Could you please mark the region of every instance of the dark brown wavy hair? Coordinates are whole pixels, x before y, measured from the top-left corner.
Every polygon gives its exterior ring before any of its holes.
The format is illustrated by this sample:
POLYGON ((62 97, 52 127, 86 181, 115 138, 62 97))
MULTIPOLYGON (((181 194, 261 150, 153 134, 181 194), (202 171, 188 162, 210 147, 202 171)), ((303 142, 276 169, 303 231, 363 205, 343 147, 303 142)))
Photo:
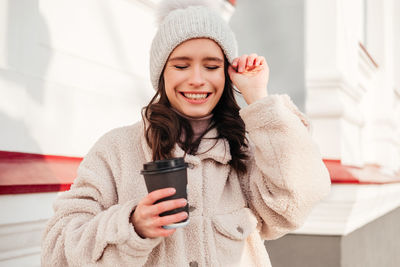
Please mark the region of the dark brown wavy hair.
POLYGON ((214 139, 226 138, 229 143, 230 151, 232 158, 229 162, 230 166, 240 175, 246 173, 247 170, 245 162, 248 158, 247 151, 248 146, 245 134, 245 125, 239 114, 240 108, 235 99, 234 94, 234 89, 227 70, 229 65, 227 58, 224 55, 225 61, 224 67, 225 79, 225 84, 223 93, 219 101, 212 112, 213 114, 212 120, 207 130, 197 139, 193 140, 194 133, 189 122, 186 118, 180 116, 172 109, 166 94, 163 75, 164 70, 160 77, 158 89, 155 95, 151 100, 149 104, 142 109, 142 116, 144 124, 146 141, 152 150, 152 156, 153 160, 160 160, 172 157, 172 150, 177 142, 186 153, 195 155, 201 140, 206 133, 213 128, 217 128, 218 136, 214 139), (185 135, 185 140, 179 140, 183 132, 185 135), (148 121, 149 127, 145 126, 148 121))

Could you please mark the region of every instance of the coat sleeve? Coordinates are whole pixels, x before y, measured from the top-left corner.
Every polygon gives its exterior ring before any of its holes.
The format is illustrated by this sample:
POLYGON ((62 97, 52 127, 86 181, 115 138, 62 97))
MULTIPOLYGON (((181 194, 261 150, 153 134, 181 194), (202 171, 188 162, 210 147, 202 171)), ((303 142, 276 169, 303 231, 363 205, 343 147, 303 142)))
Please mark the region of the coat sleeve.
POLYGON ((78 175, 69 191, 63 193, 58 197, 53 206, 55 214, 48 222, 42 238, 42 266, 142 266, 146 261, 152 249, 160 243, 162 238, 149 238, 143 239, 137 235, 130 221, 130 215, 136 204, 133 200, 125 203, 118 203, 118 197, 114 178, 118 173, 118 166, 112 166, 112 163, 118 164, 117 156, 109 152, 110 148, 108 137, 102 137, 91 150, 82 162, 78 169, 78 175))
POLYGON ((255 102, 240 110, 240 115, 245 123, 249 137, 250 153, 247 176, 243 177, 241 182, 250 207, 259 219, 259 229, 262 239, 276 239, 301 226, 314 205, 327 195, 330 190, 330 178, 317 146, 313 141, 309 132, 309 124, 305 116, 300 112, 287 95, 272 95, 255 102))

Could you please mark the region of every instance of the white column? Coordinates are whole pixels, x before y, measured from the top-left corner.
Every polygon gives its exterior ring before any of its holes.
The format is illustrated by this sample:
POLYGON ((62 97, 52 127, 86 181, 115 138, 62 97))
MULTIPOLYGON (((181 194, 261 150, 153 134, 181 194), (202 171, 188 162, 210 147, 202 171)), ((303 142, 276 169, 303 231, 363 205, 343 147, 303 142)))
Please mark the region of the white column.
MULTIPOLYGON (((393 48, 394 46, 394 73, 393 77, 394 83, 394 88, 395 100, 394 104, 395 108, 394 115, 395 113, 395 119, 397 128, 395 136, 396 141, 397 145, 397 151, 396 158, 397 162, 400 162, 400 48, 400 1, 394 1, 393 11, 394 25, 393 31, 394 33, 393 48)), ((400 166, 397 166, 398 175, 400 175, 400 166)))
MULTIPOLYGON (((394 31, 395 27, 395 6, 393 0, 380 1, 376 0, 369 0, 368 29, 367 47, 371 54, 376 60, 379 67, 373 81, 371 81, 371 89, 367 95, 368 100, 365 101, 363 109, 366 117, 366 127, 363 138, 365 151, 364 155, 365 163, 381 165, 388 173, 392 173, 400 167, 399 148, 400 144, 396 132, 400 124, 398 113, 399 98, 395 88, 394 79, 395 61, 394 44, 396 36, 394 31)), ((399 38, 399 33, 396 37, 399 38)))
POLYGON ((362 144, 360 139, 364 120, 360 106, 360 102, 367 89, 359 85, 358 78, 358 56, 359 50, 358 39, 361 26, 360 21, 361 12, 358 1, 328 0, 306 0, 306 86, 307 90, 306 111, 312 120, 314 137, 321 149, 322 154, 325 158, 340 159, 346 164, 357 165, 362 165, 363 161, 362 152, 362 144))

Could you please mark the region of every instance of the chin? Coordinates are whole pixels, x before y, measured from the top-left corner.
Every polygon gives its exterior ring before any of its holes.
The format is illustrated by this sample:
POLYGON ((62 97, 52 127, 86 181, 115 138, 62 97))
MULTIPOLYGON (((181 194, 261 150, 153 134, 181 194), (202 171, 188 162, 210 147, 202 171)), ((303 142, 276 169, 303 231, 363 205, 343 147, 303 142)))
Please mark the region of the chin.
POLYGON ((210 114, 212 112, 202 111, 191 111, 183 113, 187 116, 195 118, 199 118, 204 117, 210 114))

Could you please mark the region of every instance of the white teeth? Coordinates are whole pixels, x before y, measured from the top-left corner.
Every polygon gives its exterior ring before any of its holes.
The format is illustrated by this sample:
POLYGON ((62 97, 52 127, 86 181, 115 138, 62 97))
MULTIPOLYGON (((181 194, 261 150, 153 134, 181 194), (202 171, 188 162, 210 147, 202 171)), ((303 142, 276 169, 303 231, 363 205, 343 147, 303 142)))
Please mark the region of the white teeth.
POLYGON ((196 94, 188 93, 184 93, 184 96, 191 99, 205 99, 207 96, 207 94, 196 94))

